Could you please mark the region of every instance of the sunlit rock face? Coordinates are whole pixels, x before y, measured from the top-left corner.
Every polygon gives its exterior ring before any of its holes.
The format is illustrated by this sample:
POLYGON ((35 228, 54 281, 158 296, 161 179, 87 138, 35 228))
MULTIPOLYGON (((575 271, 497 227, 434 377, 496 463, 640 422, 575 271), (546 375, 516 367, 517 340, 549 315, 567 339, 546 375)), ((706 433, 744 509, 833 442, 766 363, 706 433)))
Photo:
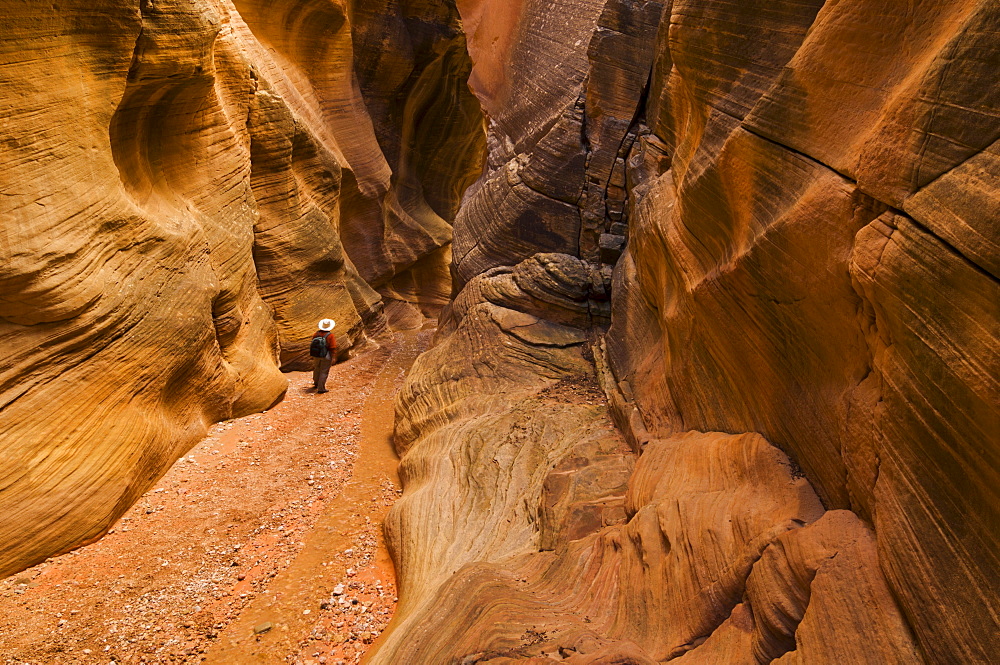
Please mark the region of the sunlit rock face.
POLYGON ((856 0, 798 2, 459 0, 474 68, 470 82, 487 113, 489 152, 485 173, 470 189, 456 221, 453 271, 462 290, 442 321, 439 344, 418 363, 398 403, 397 437, 407 488, 387 527, 401 575, 401 609, 374 662, 550 663, 946 663, 991 662, 1000 651, 1000 312, 997 253, 1000 234, 1000 89, 994 84, 1000 9, 988 1, 893 3, 856 0), (599 377, 632 457, 616 449, 617 435, 579 406, 564 385, 586 385, 599 377), (607 290, 611 293, 610 327, 601 340, 586 339, 606 322, 607 290))
POLYGON ((334 318, 342 351, 385 325, 378 289, 432 312, 451 292, 445 262, 461 191, 477 176, 484 135, 477 102, 466 86, 470 66, 456 9, 445 3, 394 3, 375 9, 338 1, 282 2, 72 0, 56 4, 8 2, 0 16, 0 353, 0 577, 98 536, 215 421, 266 408, 281 396, 287 384, 278 369, 299 366, 307 357, 306 343, 319 318, 334 318), (408 273, 420 269, 420 287, 408 273))

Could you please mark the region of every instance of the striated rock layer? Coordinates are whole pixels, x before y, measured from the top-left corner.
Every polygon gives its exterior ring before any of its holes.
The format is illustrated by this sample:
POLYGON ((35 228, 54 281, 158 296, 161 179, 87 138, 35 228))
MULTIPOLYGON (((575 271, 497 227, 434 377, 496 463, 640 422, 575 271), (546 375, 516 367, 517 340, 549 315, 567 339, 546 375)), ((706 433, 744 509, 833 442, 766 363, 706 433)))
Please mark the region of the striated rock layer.
POLYGON ((995 3, 975 0, 884 3, 870 0, 734 2, 710 0, 459 1, 469 38, 473 87, 488 117, 488 159, 483 176, 470 188, 456 221, 452 271, 462 289, 443 321, 440 344, 418 364, 399 402, 398 436, 408 488, 388 527, 401 573, 401 611, 374 662, 766 663, 986 663, 1000 653, 1000 294, 997 257, 1000 234, 1000 89, 994 84, 1000 11, 995 3), (605 280, 613 267, 610 327, 593 349, 614 420, 636 456, 603 467, 618 437, 553 386, 591 381, 590 341, 607 314, 605 280), (592 510, 582 529, 574 490, 582 483, 592 510), (570 452, 567 436, 584 446, 570 452))
POLYGON ((849 510, 826 511, 809 483, 782 452, 758 434, 687 433, 646 441, 639 459, 613 424, 597 381, 606 370, 599 355, 595 366, 586 329, 603 318, 601 275, 573 256, 535 255, 512 269, 495 269, 473 279, 447 312, 438 344, 417 362, 398 401, 397 439, 405 490, 385 526, 400 577, 400 603, 392 628, 372 659, 376 663, 654 663, 675 659, 695 663, 823 662, 914 663, 923 660, 881 569, 873 530, 849 510))
POLYGON ((344 352, 384 326, 379 290, 432 312, 449 290, 447 270, 434 268, 448 257, 452 221, 463 189, 477 176, 484 138, 478 104, 465 84, 471 69, 456 8, 446 2, 358 3, 335 0, 266 3, 249 0, 72 0, 55 4, 0 2, 0 308, 0 450, 0 577, 100 535, 212 422, 262 409, 279 399, 287 385, 278 368, 299 367, 307 358, 306 344, 318 318, 336 318, 339 346, 344 352), (419 266, 419 286, 391 288, 393 283, 412 284, 412 267, 419 266))

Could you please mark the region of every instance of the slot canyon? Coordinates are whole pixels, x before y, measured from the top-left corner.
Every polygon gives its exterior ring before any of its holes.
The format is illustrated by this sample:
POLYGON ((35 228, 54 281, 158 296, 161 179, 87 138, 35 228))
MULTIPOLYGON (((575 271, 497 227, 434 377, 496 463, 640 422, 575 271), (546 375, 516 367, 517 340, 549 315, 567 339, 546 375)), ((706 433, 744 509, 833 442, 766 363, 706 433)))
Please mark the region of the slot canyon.
POLYGON ((1000 2, 993 0, 0 0, 0 661, 6 664, 259 663, 410 665, 711 665, 1000 664, 1000 2), (336 349, 326 394, 314 389, 310 343, 320 320, 333 319, 336 349))

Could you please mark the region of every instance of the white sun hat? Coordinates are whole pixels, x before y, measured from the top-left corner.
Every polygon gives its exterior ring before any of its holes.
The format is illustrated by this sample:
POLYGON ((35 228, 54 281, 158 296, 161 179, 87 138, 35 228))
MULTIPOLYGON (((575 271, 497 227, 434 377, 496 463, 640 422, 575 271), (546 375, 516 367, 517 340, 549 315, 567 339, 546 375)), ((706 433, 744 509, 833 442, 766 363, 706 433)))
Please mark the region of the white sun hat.
POLYGON ((318 326, 321 331, 331 331, 335 326, 335 322, 331 319, 324 319, 319 322, 318 326))

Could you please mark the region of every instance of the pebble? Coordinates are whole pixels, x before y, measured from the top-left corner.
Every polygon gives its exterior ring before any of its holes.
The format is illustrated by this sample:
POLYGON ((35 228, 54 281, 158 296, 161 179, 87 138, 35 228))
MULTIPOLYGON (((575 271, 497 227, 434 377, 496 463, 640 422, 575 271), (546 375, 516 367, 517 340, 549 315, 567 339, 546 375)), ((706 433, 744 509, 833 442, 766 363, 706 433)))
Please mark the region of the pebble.
MULTIPOLYGON (((273 556, 268 560, 269 550, 265 549, 264 561, 235 560, 260 554, 261 545, 254 542, 235 543, 229 540, 209 539, 190 556, 185 557, 184 552, 170 560, 159 558, 161 570, 154 575, 169 574, 165 567, 172 567, 183 575, 185 583, 193 581, 188 569, 199 556, 211 557, 210 564, 216 568, 211 578, 197 579, 185 589, 186 593, 197 594, 197 601, 223 600, 226 622, 211 625, 212 619, 208 616, 193 620, 191 616, 202 611, 201 605, 194 605, 195 597, 187 597, 183 616, 171 615, 167 611, 174 599, 147 593, 140 598, 140 606, 125 605, 123 611, 142 616, 147 621, 154 619, 154 624, 109 625, 106 634, 119 642, 115 647, 104 643, 95 650, 102 658, 96 662, 115 665, 123 660, 130 662, 147 648, 146 642, 170 653, 170 658, 185 657, 184 660, 204 651, 212 642, 220 637, 220 633, 244 604, 236 598, 246 599, 272 590, 259 588, 224 588, 234 576, 241 582, 248 579, 248 567, 255 571, 254 585, 265 585, 282 563, 273 556), (226 564, 242 569, 225 573, 226 564), (120 653, 118 649, 127 649, 130 653, 120 653), (138 632, 137 627, 144 628, 147 632, 138 632)), ((357 547, 352 546, 342 551, 342 556, 354 562, 354 567, 348 568, 342 582, 335 585, 331 596, 308 609, 304 609, 301 614, 307 616, 316 611, 327 610, 319 614, 336 627, 337 633, 332 635, 319 625, 314 629, 315 639, 330 642, 333 637, 333 645, 353 642, 355 646, 347 648, 347 653, 353 655, 352 647, 358 649, 357 656, 361 654, 361 643, 370 644, 380 633, 386 620, 371 614, 389 615, 390 611, 382 607, 384 600, 370 601, 364 599, 367 594, 370 598, 374 588, 378 590, 378 599, 383 597, 382 582, 376 579, 373 584, 359 581, 359 577, 367 575, 371 561, 371 554, 366 554, 367 548, 376 546, 375 540, 363 537, 353 542, 357 547), (335 619, 351 617, 350 626, 335 619), (352 590, 352 598, 345 595, 347 590, 352 590)), ((325 499, 320 483, 337 485, 341 481, 335 469, 330 476, 322 472, 338 468, 337 461, 328 458, 314 461, 319 470, 316 474, 308 473, 306 478, 312 491, 307 494, 299 484, 301 495, 306 499, 288 504, 252 532, 251 539, 259 534, 274 533, 280 540, 281 552, 293 545, 303 545, 298 541, 304 529, 299 513, 306 517, 306 512, 316 501, 325 499)), ((127 532, 130 519, 138 519, 140 524, 152 515, 162 511, 168 517, 175 506, 198 505, 193 495, 188 495, 190 485, 183 485, 189 478, 174 479, 168 496, 164 488, 156 488, 152 493, 167 501, 167 505, 139 504, 133 510, 131 516, 124 517, 115 530, 127 532)), ((79 610, 65 609, 57 613, 48 613, 57 619, 59 627, 57 635, 90 633, 91 629, 89 611, 81 617, 79 610), (73 616, 71 623, 65 619, 73 616)), ((151 562, 144 565, 142 573, 109 575, 109 579, 121 580, 130 577, 124 589, 127 596, 132 588, 145 586, 145 580, 139 577, 149 575, 151 562)), ((281 632, 290 630, 288 626, 267 621, 253 626, 252 635, 259 636, 277 629, 281 632)), ((26 577, 18 577, 15 583, 20 586, 14 592, 19 593, 38 585, 26 577)), ((317 652, 312 655, 322 663, 348 663, 333 654, 325 656, 317 652)), ((192 455, 183 460, 189 473, 197 473, 200 465, 192 455)), ((339 453, 348 457, 340 463, 350 465, 359 457, 355 450, 345 450, 339 453)), ((230 532, 237 524, 220 522, 214 525, 226 530, 229 538, 239 535, 230 532)), ((390 484, 384 488, 383 495, 395 494, 399 489, 390 484)), ((335 556, 323 566, 338 566, 337 559, 346 564, 345 559, 335 556)), ((92 655, 91 649, 83 650, 79 640, 76 646, 81 654, 92 655)), ((336 443, 348 448, 351 442, 337 439, 336 443)), ((206 536, 213 536, 215 529, 206 529, 206 536)), ((391 588, 385 595, 386 601, 393 595, 391 588)), ((51 562, 58 565, 67 561, 55 559, 51 562)), ((231 425, 219 427, 219 431, 230 429, 231 425)), ((238 446, 250 445, 246 441, 240 440, 238 446)), ((223 452, 213 448, 209 453, 216 454, 223 452)), ((372 497, 373 504, 380 501, 380 497, 372 497)), ((371 524, 373 520, 369 516, 364 523, 371 524)), ((67 582, 66 586, 81 584, 77 582, 67 582)), ((366 510, 365 506, 359 504, 358 511, 366 510)), ((261 461, 257 457, 253 463, 258 466, 261 461)), ((69 556, 76 556, 82 552, 75 551, 69 556)), ((342 432, 342 429, 330 428, 331 431, 342 432)), ((120 594, 120 590, 112 589, 113 593, 120 594)), ((55 588, 65 585, 56 583, 55 588)))

